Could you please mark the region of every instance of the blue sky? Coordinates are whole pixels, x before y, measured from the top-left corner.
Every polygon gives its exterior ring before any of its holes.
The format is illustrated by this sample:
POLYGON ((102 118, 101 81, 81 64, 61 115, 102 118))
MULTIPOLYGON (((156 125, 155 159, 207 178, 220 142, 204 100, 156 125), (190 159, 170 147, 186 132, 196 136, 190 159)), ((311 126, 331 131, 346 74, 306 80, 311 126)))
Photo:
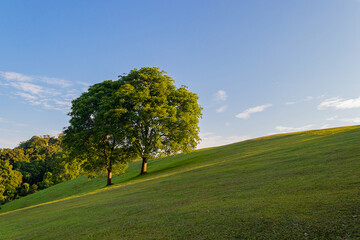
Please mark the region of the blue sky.
POLYGON ((13 147, 35 135, 56 135, 68 125, 68 112, 72 100, 80 95, 90 85, 109 79, 116 80, 118 75, 143 66, 158 66, 174 78, 177 85, 186 85, 199 95, 199 101, 204 109, 203 118, 200 123, 202 142, 199 147, 215 146, 270 134, 360 124, 360 0, 296 0, 206 1, 57 1, 1 1, 0 31, 0 148, 13 147))

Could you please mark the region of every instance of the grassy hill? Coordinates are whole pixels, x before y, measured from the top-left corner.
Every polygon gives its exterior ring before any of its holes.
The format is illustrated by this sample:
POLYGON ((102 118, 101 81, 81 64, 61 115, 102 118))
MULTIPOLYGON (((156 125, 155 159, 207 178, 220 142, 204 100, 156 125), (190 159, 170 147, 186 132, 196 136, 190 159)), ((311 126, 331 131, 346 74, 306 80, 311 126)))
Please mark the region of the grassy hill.
POLYGON ((90 181, 80 178, 60 184, 2 206, 0 213, 0 239, 247 239, 360 239, 360 126, 347 127, 279 135, 255 139, 220 147, 150 161, 147 175, 139 176, 140 162, 132 163, 126 174, 114 178, 115 185, 105 188, 105 179, 94 179, 90 181))

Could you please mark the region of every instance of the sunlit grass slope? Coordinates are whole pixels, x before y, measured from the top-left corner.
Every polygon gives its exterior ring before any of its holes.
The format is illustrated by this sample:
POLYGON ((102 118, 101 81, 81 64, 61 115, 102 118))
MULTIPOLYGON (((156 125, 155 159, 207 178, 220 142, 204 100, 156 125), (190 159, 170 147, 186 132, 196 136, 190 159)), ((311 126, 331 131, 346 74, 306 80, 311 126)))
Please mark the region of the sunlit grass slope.
POLYGON ((273 136, 251 140, 216 148, 150 161, 148 168, 149 174, 139 177, 140 162, 132 163, 126 174, 114 178, 115 185, 104 189, 105 179, 94 179, 90 181, 82 178, 60 184, 45 190, 2 206, 0 213, 0 239, 205 239, 360 239, 360 126, 354 126, 273 136))

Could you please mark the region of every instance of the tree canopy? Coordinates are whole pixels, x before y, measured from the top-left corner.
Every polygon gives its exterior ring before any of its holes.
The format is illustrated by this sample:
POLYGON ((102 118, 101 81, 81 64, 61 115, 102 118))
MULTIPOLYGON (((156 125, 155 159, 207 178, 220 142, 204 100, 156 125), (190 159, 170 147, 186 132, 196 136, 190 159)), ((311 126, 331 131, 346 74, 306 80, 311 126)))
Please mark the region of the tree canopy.
POLYGON ((189 91, 186 86, 176 87, 172 78, 158 68, 154 67, 145 67, 138 70, 134 69, 128 75, 120 75, 118 80, 114 81, 108 80, 94 85, 86 92, 72 102, 70 126, 66 129, 64 143, 72 153, 85 159, 85 165, 90 170, 95 172, 106 168, 108 172, 108 184, 111 184, 111 173, 114 169, 124 169, 124 164, 138 156, 143 160, 141 174, 146 173, 147 160, 160 154, 169 154, 190 151, 195 148, 200 139, 198 135, 199 131, 198 124, 202 109, 197 102, 198 98, 196 94, 189 91))
POLYGON ((119 119, 114 123, 109 111, 115 107, 113 100, 115 92, 119 87, 119 82, 113 81, 105 81, 97 84, 90 87, 88 91, 83 94, 72 102, 72 111, 68 114, 71 116, 70 125, 64 132, 65 134, 64 144, 70 151, 73 156, 84 160, 83 167, 90 176, 99 175, 106 170, 108 176, 107 185, 111 185, 112 172, 119 173, 125 170, 128 161, 136 156, 126 143, 126 138, 122 129, 118 123, 119 119))
POLYGON ((68 153, 62 149, 62 135, 58 138, 47 136, 35 136, 28 140, 23 142, 17 147, 13 149, 0 149, 0 203, 4 203, 15 199, 21 196, 25 196, 39 190, 44 189, 58 183, 75 178, 81 174, 82 170, 79 161, 70 160, 68 153))
POLYGON ((115 97, 119 107, 112 110, 112 116, 117 116, 121 118, 131 145, 136 151, 143 161, 141 174, 147 173, 147 160, 159 154, 163 153, 167 154, 190 151, 194 149, 200 140, 198 135, 199 131, 198 124, 202 108, 197 104, 198 96, 194 93, 190 92, 186 86, 176 87, 172 78, 158 68, 154 67, 144 67, 139 70, 135 69, 128 74, 119 76, 119 81, 122 85, 117 91, 115 97))
POLYGON ((20 172, 15 170, 13 170, 13 166, 11 165, 9 161, 0 161, 0 202, 4 202, 9 201, 15 198, 16 196, 16 191, 17 187, 19 187, 22 181, 22 176, 20 172))

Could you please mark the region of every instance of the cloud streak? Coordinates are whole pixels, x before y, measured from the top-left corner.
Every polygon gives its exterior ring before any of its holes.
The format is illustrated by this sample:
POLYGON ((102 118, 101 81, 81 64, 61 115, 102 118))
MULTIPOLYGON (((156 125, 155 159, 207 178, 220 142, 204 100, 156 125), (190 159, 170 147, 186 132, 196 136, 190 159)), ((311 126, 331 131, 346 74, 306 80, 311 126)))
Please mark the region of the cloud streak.
POLYGON ((280 126, 276 126, 275 129, 278 130, 278 131, 283 133, 288 132, 292 132, 303 131, 308 130, 314 126, 313 124, 308 124, 310 125, 307 125, 299 127, 294 127, 280 126))
POLYGON ((23 82, 42 82, 50 85, 54 85, 62 87, 69 87, 73 85, 70 81, 58 78, 54 78, 45 76, 32 76, 14 72, 8 72, 0 71, 0 77, 8 81, 23 82))
POLYGON ((268 108, 272 106, 272 104, 264 104, 266 105, 262 105, 247 109, 244 111, 236 115, 237 118, 243 119, 247 119, 249 118, 251 114, 261 112, 265 110, 267 108, 268 108))
POLYGON ((311 101, 317 99, 321 99, 326 95, 322 95, 315 97, 311 96, 307 96, 306 98, 298 100, 299 101, 287 102, 284 104, 288 105, 292 105, 301 103, 311 101))
POLYGON ((331 108, 339 110, 342 109, 347 109, 360 108, 360 97, 352 99, 346 99, 348 100, 339 97, 336 97, 332 98, 326 99, 318 105, 318 109, 321 110, 323 110, 331 108))
POLYGON ((343 122, 347 123, 360 124, 360 117, 348 118, 339 118, 338 116, 335 116, 328 118, 325 120, 332 121, 336 121, 343 122))
POLYGON ((30 93, 31 94, 37 94, 35 95, 46 92, 43 87, 38 85, 26 82, 11 82, 8 84, 18 90, 30 93))
POLYGON ((227 137, 221 136, 211 132, 207 132, 203 133, 200 133, 200 136, 202 140, 200 144, 199 144, 197 148, 199 149, 203 148, 219 146, 229 144, 246 140, 250 138, 249 136, 231 136, 227 137))
POLYGON ((36 100, 38 97, 32 95, 27 93, 21 92, 16 92, 15 94, 22 97, 23 98, 27 100, 36 100))
POLYGON ((14 72, 8 72, 0 71, 0 79, 5 80, 0 84, 11 90, 8 92, 14 96, 19 97, 24 100, 27 104, 34 105, 39 105, 46 109, 56 110, 66 112, 70 111, 71 101, 82 93, 84 86, 89 84, 82 82, 73 83, 67 80, 44 76, 32 76, 14 72))
POLYGON ((223 105, 225 106, 222 106, 216 110, 216 113, 221 113, 225 111, 226 111, 226 110, 228 106, 227 105, 223 105))
POLYGON ((6 80, 14 80, 22 82, 32 81, 32 77, 24 75, 19 73, 13 72, 6 72, 0 71, 0 76, 6 80))
POLYGON ((291 105, 303 102, 310 101, 314 99, 314 97, 310 96, 309 96, 304 99, 299 100, 294 102, 287 102, 284 104, 288 105, 291 105))
POLYGON ((214 95, 214 99, 217 101, 226 101, 227 99, 227 94, 224 90, 220 90, 214 95))

